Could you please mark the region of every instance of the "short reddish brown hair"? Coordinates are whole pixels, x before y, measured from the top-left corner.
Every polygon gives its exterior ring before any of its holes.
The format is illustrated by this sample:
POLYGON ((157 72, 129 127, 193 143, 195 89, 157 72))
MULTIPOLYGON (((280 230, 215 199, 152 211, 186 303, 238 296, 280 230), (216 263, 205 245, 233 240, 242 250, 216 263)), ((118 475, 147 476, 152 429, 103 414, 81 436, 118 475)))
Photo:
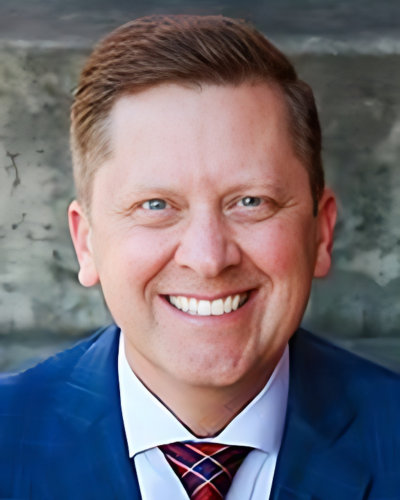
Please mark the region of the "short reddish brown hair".
POLYGON ((252 26, 243 21, 217 16, 155 16, 132 21, 115 30, 96 46, 82 72, 71 113, 71 145, 74 167, 74 175, 78 198, 85 210, 89 211, 94 173, 112 153, 109 134, 109 116, 116 99, 122 95, 134 94, 163 83, 172 83, 195 86, 208 85, 230 85, 237 86, 243 83, 275 83, 281 90, 286 102, 294 150, 308 172, 315 213, 324 188, 324 176, 321 157, 321 131, 314 97, 311 89, 306 83, 299 79, 293 66, 283 54, 252 26))

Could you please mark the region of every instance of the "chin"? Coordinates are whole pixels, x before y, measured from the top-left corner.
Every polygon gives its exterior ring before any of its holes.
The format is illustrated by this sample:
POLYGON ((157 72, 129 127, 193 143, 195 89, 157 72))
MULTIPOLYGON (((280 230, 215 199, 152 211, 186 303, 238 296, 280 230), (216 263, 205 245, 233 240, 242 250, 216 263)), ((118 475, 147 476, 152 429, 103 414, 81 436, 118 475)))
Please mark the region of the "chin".
POLYGON ((173 370, 175 377, 179 379, 186 384, 207 387, 226 387, 234 385, 244 378, 250 369, 250 365, 247 370, 244 362, 241 360, 225 358, 221 359, 221 355, 198 359, 184 363, 180 363, 178 370, 176 369, 177 365, 174 365, 173 370))

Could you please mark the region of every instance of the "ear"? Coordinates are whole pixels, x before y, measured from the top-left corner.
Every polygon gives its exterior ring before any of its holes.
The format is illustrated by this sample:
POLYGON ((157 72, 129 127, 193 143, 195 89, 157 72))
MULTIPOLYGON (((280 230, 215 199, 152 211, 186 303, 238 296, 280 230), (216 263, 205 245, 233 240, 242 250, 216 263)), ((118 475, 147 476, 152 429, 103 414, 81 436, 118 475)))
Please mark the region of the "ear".
POLYGON ((331 265, 331 257, 333 242, 333 236, 337 213, 336 199, 333 193, 329 188, 325 188, 323 195, 319 203, 319 208, 317 218, 317 255, 314 273, 314 277, 322 277, 327 275, 331 265))
POLYGON ((93 252, 91 242, 91 230, 89 222, 82 208, 78 202, 75 199, 70 205, 68 211, 68 216, 70 232, 77 256, 80 267, 78 277, 81 284, 87 287, 93 286, 99 282, 99 277, 93 256, 93 252))

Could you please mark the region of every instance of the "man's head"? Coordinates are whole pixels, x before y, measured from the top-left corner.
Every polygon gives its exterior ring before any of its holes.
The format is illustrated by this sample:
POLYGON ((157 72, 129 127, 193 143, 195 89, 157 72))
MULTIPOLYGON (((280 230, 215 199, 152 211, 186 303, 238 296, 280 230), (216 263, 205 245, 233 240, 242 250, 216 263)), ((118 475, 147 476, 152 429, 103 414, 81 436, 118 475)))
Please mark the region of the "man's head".
POLYGON ((324 188, 324 177, 321 158, 321 132, 313 94, 309 86, 298 78, 292 65, 283 54, 250 25, 241 21, 217 16, 204 17, 188 16, 144 18, 131 22, 114 31, 97 46, 83 69, 71 115, 71 142, 73 157, 75 181, 80 202, 89 214, 94 173, 113 153, 113 146, 110 140, 110 112, 120 96, 137 94, 161 84, 172 83, 193 88, 200 88, 204 85, 231 86, 236 87, 244 83, 267 83, 279 89, 285 102, 292 144, 296 155, 308 172, 315 211, 324 188))
POLYGON ((72 115, 74 159, 79 201, 70 205, 70 228, 81 266, 80 281, 87 286, 100 282, 114 320, 124 331, 131 359, 137 366, 189 384, 204 386, 230 386, 273 366, 300 322, 306 306, 313 276, 324 276, 329 268, 335 210, 334 197, 324 188, 320 154, 320 130, 310 87, 298 80, 290 63, 258 33, 240 22, 217 18, 181 18, 137 21, 119 29, 97 48, 83 73, 72 115))

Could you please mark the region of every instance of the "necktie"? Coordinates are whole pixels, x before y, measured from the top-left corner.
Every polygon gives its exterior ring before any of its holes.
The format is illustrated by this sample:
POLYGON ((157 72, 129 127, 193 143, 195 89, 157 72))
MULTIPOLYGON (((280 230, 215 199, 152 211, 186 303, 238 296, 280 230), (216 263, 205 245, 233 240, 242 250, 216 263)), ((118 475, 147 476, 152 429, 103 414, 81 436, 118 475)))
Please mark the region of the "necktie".
POLYGON ((159 447, 164 454, 167 460, 174 471, 181 481, 190 499, 191 500, 220 500, 225 498, 237 471, 245 458, 252 449, 248 447, 223 445, 212 443, 181 443, 177 442, 159 447))

